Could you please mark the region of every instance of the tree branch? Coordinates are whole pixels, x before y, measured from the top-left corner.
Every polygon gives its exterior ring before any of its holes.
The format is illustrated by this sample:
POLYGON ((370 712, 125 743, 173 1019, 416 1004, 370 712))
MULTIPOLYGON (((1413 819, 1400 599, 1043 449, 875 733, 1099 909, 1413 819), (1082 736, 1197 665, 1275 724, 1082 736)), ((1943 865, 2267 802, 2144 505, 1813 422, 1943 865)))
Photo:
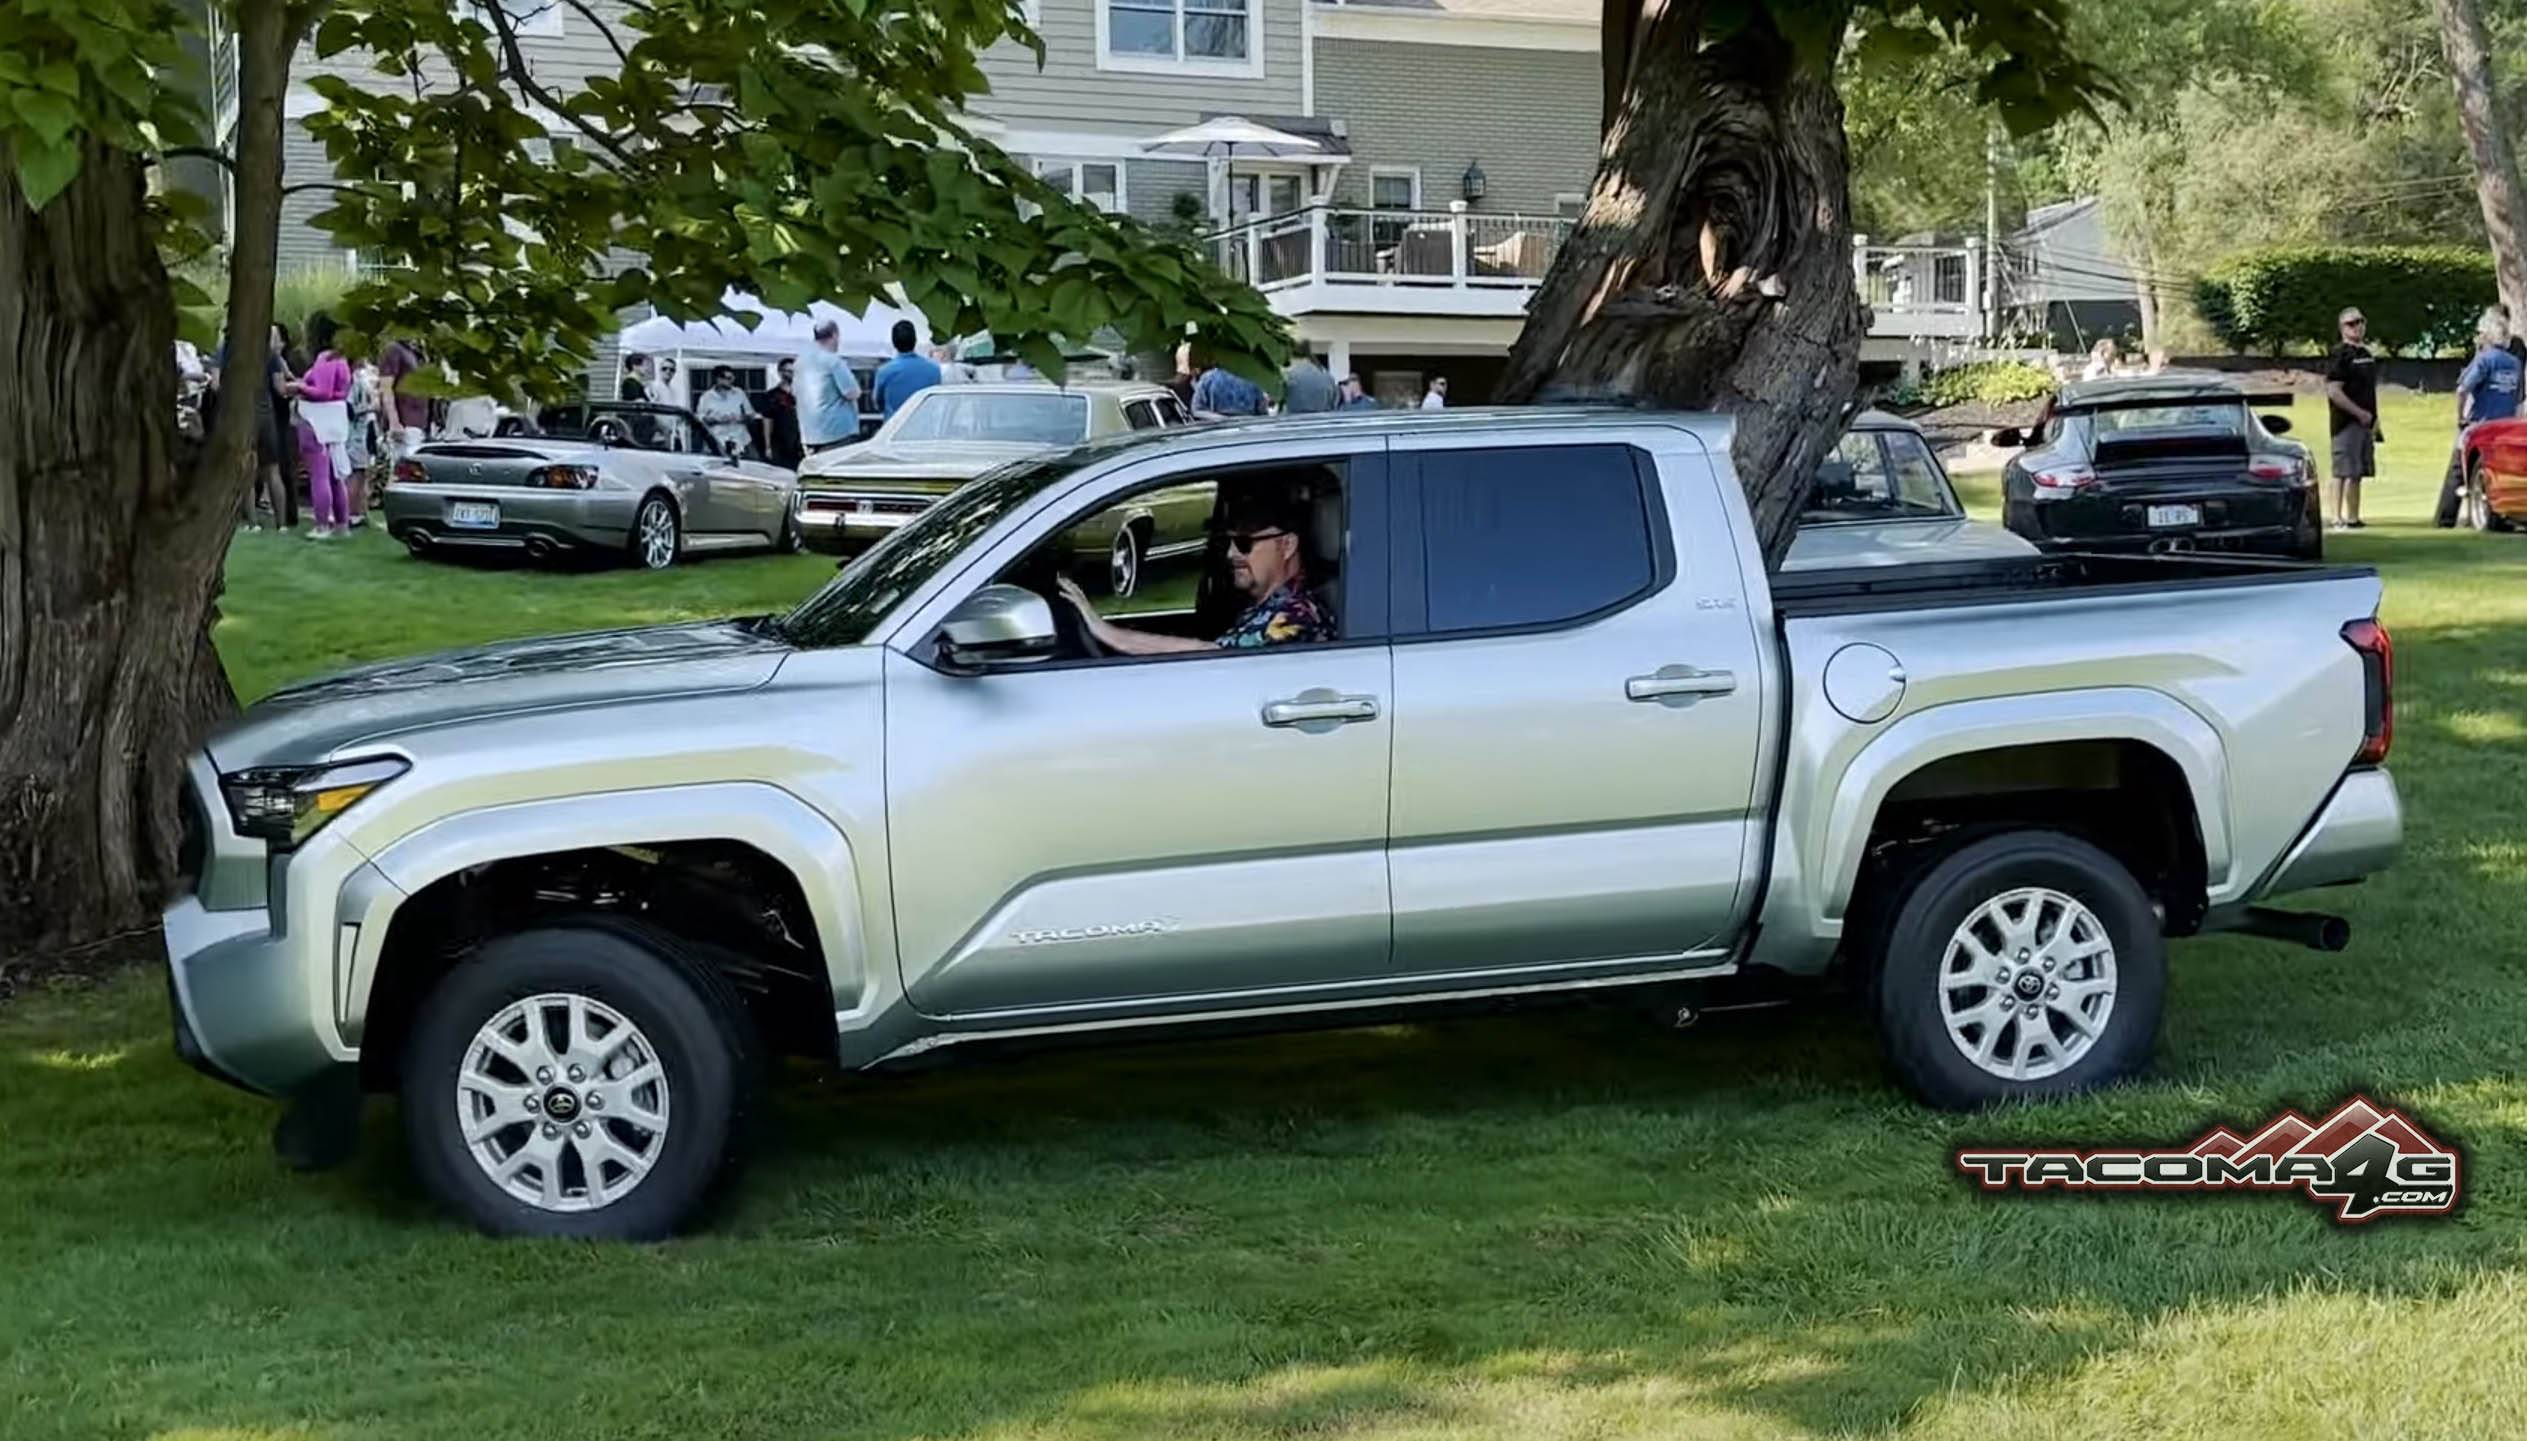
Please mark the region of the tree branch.
POLYGON ((234 175, 237 170, 237 162, 224 152, 212 148, 187 146, 168 148, 160 152, 157 158, 160 163, 175 159, 199 159, 216 163, 234 175))
POLYGON ((627 170, 638 168, 635 159, 616 137, 594 126, 573 112, 556 96, 533 79, 518 42, 514 22, 501 4, 493 3, 482 8, 497 35, 504 58, 503 73, 524 94, 551 113, 564 119, 627 170))
POLYGON ((570 7, 596 28, 616 55, 619 65, 629 68, 630 62, 627 50, 620 42, 610 25, 584 0, 566 0, 570 7))

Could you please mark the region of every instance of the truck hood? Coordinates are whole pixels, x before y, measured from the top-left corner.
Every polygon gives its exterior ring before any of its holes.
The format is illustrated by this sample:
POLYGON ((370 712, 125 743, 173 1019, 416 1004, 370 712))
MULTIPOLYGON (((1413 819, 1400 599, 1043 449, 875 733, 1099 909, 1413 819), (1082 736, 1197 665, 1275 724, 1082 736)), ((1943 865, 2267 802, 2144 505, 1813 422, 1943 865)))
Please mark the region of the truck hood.
POLYGON ((807 459, 800 473, 802 488, 813 489, 820 486, 889 488, 907 482, 939 482, 950 488, 1001 465, 1045 453, 1049 447, 1029 444, 941 441, 904 443, 872 443, 825 452, 807 459))
POLYGON ((345 671, 276 692, 215 733, 207 744, 212 760, 222 772, 258 766, 315 763, 354 746, 423 728, 526 711, 564 708, 675 694, 747 689, 768 681, 790 648, 749 621, 717 621, 560 635, 414 657, 345 671))

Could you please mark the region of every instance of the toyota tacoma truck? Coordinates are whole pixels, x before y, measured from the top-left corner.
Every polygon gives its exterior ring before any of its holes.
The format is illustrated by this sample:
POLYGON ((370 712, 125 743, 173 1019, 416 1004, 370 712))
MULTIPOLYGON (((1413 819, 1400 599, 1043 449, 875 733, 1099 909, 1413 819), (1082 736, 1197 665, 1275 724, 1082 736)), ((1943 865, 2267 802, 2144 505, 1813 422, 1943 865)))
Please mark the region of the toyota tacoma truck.
POLYGON ((851 1070, 899 1068, 1020 1046, 1365 1023, 1578 998, 1640 1002, 1676 1019, 1716 1002, 1838 978, 1864 999, 1895 1078, 1931 1106, 1966 1107, 2087 1090, 2141 1070, 2161 1022, 2169 939, 2223 928, 2339 948, 2344 922, 2263 902, 2374 873, 2398 852, 2402 816, 2389 771, 2391 654, 2373 572, 2250 558, 2049 554, 1767 575, 1722 417, 1540 408, 1288 419, 1138 434, 1000 468, 910 520, 788 615, 537 639, 369 667, 276 693, 208 740, 185 787, 187 882, 165 915, 177 1048, 204 1072, 288 1101, 275 1141, 305 1165, 347 1152, 363 1094, 396 1091, 417 1175, 454 1213, 492 1232, 655 1238, 686 1224, 732 1166, 768 1059, 792 1053, 851 1070), (1062 579, 1119 510, 1188 486, 1213 498, 1207 544, 1127 599, 1091 599, 1062 579))

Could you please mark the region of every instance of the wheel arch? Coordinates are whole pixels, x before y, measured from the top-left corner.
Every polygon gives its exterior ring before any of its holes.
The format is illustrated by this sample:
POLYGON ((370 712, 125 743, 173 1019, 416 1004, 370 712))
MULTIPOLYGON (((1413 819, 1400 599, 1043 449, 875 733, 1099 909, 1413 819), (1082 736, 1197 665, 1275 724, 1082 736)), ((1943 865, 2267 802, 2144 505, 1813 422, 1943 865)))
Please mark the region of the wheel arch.
MULTIPOLYGON (((2211 890, 2228 882, 2234 866, 2225 751, 2218 733, 2196 713, 2157 691, 2109 688, 1954 703, 1925 709, 1887 727, 1841 765, 1806 778, 1802 817, 1786 817, 1775 853, 1776 886, 1766 903, 1768 950, 1790 969, 1813 969, 1840 940, 1870 858, 1887 843, 1889 821, 1919 809, 1912 804, 1933 794, 2058 796, 2066 790, 2091 790, 2104 759, 2134 763, 2104 795, 2143 795, 2167 824, 2186 836, 2183 866, 2211 890), (1992 792, 1958 788, 1955 783, 1977 775, 1998 784, 1992 792), (2066 769, 2091 785, 2045 784, 2066 769)), ((2183 905, 2170 907, 2171 923, 2179 922, 2183 905)))
POLYGON ((359 1048, 364 1070, 391 1072, 402 1028, 431 982, 483 938, 538 917, 613 911, 663 926, 712 951, 723 968, 754 973, 779 992, 792 1032, 815 1042, 830 1061, 838 1016, 886 1002, 895 990, 891 968, 879 967, 868 938, 853 847, 841 830, 783 790, 761 783, 739 782, 565 798, 488 807, 447 816, 378 851, 371 872, 385 882, 346 892, 343 922, 360 928, 337 998, 344 1038, 359 1048))

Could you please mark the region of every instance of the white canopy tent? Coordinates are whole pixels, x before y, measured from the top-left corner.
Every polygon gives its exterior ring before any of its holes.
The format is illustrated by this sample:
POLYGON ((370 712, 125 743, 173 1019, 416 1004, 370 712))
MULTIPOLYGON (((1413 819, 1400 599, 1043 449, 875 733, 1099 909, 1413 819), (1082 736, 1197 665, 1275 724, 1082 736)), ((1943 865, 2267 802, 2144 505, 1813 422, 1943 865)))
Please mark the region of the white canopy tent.
POLYGON ((618 336, 621 353, 675 357, 681 386, 698 368, 706 377, 710 366, 720 362, 766 366, 782 357, 793 357, 812 344, 814 327, 828 318, 840 325, 840 353, 851 360, 876 361, 894 356, 891 331, 897 320, 909 320, 915 327, 917 348, 930 344, 928 321, 916 310, 875 302, 859 315, 827 302, 815 302, 803 313, 772 310, 754 296, 732 289, 723 294, 720 315, 704 321, 679 322, 657 315, 623 329, 618 336))

